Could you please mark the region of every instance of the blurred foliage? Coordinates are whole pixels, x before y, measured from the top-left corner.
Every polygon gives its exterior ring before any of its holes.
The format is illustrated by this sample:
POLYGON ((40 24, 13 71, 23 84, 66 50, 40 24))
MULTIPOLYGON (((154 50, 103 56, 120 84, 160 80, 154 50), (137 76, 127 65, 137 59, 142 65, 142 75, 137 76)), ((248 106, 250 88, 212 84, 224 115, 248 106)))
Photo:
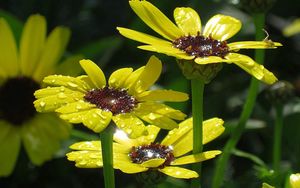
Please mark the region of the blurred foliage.
MULTIPOLYGON (((261 85, 261 93, 259 97, 252 116, 252 120, 248 122, 248 128, 238 144, 238 149, 232 157, 226 171, 226 181, 223 187, 261 187, 263 182, 273 185, 283 186, 287 174, 293 172, 300 172, 300 99, 300 34, 287 38, 282 35, 283 28, 300 16, 300 4, 298 0, 278 0, 269 12, 265 29, 269 34, 271 40, 281 42, 284 46, 278 49, 266 51, 266 57, 265 66, 274 73, 281 80, 287 80, 294 86, 296 95, 292 101, 285 105, 284 111, 285 115, 284 122, 282 157, 282 174, 273 174, 271 170, 272 142, 274 119, 274 108, 269 104, 264 96, 265 85, 261 85), (262 163, 266 165, 254 166, 262 163)), ((105 1, 101 0, 64 0, 0 0, 0 17, 5 17, 13 29, 15 35, 19 40, 23 21, 31 14, 36 13, 44 15, 47 19, 49 31, 58 25, 64 25, 71 28, 72 36, 65 59, 71 54, 80 54, 79 58, 89 58, 100 65, 106 75, 121 67, 137 67, 145 64, 152 53, 136 49, 138 43, 122 38, 115 28, 119 25, 156 35, 138 19, 130 8, 126 0, 105 1)), ((76 131, 72 135, 55 159, 40 167, 36 167, 29 163, 23 151, 19 159, 17 166, 13 175, 6 178, 0 178, 0 187, 10 188, 21 187, 40 187, 49 188, 71 187, 78 188, 101 187, 103 183, 102 172, 98 169, 79 169, 63 157, 69 145, 77 141, 96 138, 97 136, 78 126, 74 126, 76 131), (78 134, 78 130, 85 134, 78 134)), ((212 148, 222 148, 240 114, 247 92, 250 76, 236 67, 225 65, 217 76, 205 89, 204 114, 206 118, 217 116, 225 120, 227 129, 225 134, 220 138, 209 144, 205 149, 212 148)), ((253 40, 254 28, 250 15, 239 6, 239 0, 214 0, 210 1, 190 0, 179 1, 159 0, 153 0, 152 2, 171 18, 173 9, 178 6, 191 6, 199 12, 203 24, 214 14, 221 13, 231 15, 243 21, 243 28, 232 40, 253 40)), ((160 78, 157 86, 182 91, 189 93, 189 82, 184 79, 173 58, 156 54, 164 63, 163 73, 160 78)), ((143 187, 132 176, 116 171, 116 180, 117 187, 128 188, 143 187)), ((205 163, 202 178, 204 187, 209 187, 214 167, 214 160, 205 163)), ((172 187, 177 188, 187 187, 189 181, 166 178, 168 179, 157 187, 162 188, 172 187)), ((170 105, 191 115, 191 102, 170 105)), ((70 71, 66 74, 76 74, 80 72, 80 67, 69 65, 70 71)), ((245 51, 248 55, 253 56, 253 50, 245 51)))

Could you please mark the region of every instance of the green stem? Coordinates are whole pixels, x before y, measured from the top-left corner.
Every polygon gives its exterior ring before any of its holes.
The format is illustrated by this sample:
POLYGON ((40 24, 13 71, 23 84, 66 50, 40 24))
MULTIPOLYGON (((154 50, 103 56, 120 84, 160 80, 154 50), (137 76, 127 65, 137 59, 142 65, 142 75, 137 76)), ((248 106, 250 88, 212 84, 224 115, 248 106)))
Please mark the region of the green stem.
MULTIPOLYGON (((194 154, 201 153, 203 149, 203 141, 202 143, 203 137, 203 130, 202 126, 203 118, 203 99, 204 85, 204 81, 200 79, 193 79, 191 80, 192 100, 192 105, 193 125, 193 152, 194 154)), ((192 180, 191 185, 192 188, 200 188, 201 184, 200 182, 200 178, 196 178, 192 180)), ((195 163, 197 164, 193 164, 192 169, 198 173, 200 176, 201 174, 201 163, 195 163)))
POLYGON ((105 188, 115 188, 115 182, 113 164, 113 130, 114 130, 112 125, 109 125, 100 135, 101 140, 101 144, 103 163, 103 168, 104 178, 105 188))
POLYGON ((281 104, 277 104, 275 108, 276 108, 276 113, 275 128, 274 133, 273 158, 273 168, 275 172, 278 172, 279 168, 280 169, 281 151, 281 141, 283 122, 283 105, 281 104))
POLYGON ((95 135, 93 135, 88 133, 82 132, 84 131, 76 130, 74 127, 71 131, 71 135, 74 139, 75 138, 87 141, 90 140, 96 140, 99 138, 95 135))
MULTIPOLYGON (((253 110, 257 95, 258 91, 259 84, 258 80, 253 77, 249 86, 248 95, 241 114, 237 127, 236 126, 231 135, 223 150, 223 152, 217 162, 216 167, 214 174, 212 188, 220 188, 224 178, 225 169, 229 159, 232 152, 239 140, 245 128, 246 123, 250 116, 253 110)), ((256 40, 262 40, 264 37, 264 32, 261 30, 264 28, 265 18, 265 14, 255 14, 253 17, 256 30, 256 34, 255 36, 256 40)), ((260 64, 263 64, 264 60, 264 50, 255 50, 255 61, 260 64)))

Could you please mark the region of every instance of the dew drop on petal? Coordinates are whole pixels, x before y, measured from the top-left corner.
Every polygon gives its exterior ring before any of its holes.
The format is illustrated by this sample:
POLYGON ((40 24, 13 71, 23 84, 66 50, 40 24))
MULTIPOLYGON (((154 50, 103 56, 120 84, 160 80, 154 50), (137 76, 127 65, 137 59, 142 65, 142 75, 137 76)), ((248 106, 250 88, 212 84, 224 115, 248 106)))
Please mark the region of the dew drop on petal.
POLYGON ((59 93, 58 96, 59 99, 63 99, 67 97, 64 93, 59 93))
POLYGON ((72 82, 68 82, 67 84, 71 87, 75 88, 79 86, 78 85, 72 82))
POLYGON ((43 101, 42 101, 39 103, 40 107, 45 107, 46 103, 43 101))

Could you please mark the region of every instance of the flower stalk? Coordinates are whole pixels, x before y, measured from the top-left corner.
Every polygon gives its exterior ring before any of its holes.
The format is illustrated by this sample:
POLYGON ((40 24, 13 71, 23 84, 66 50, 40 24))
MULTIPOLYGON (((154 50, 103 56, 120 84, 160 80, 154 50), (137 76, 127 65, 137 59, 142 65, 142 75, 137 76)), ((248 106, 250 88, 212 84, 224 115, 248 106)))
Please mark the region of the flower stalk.
MULTIPOLYGON (((213 179, 213 183, 212 188, 217 188, 221 187, 222 181, 223 183, 225 169, 229 159, 232 152, 239 140, 245 128, 246 123, 250 116, 253 110, 257 95, 258 91, 259 84, 258 80, 253 77, 250 84, 246 101, 243 107, 242 113, 240 117, 239 122, 237 126, 234 130, 230 138, 224 147, 223 152, 220 158, 218 159, 213 179)), ((256 30, 255 36, 256 40, 261 40, 264 38, 264 34, 261 29, 264 28, 265 20, 265 13, 258 13, 253 15, 254 22, 256 30)), ((264 60, 264 50, 260 50, 256 49, 255 52, 255 61, 260 64, 263 64, 264 60)))
MULTIPOLYGON (((203 101, 204 85, 205 85, 203 80, 201 79, 196 78, 191 80, 192 100, 192 105, 193 125, 193 154, 201 153, 203 149, 203 142, 202 144, 203 136, 203 101)), ((200 178, 196 178, 192 180, 191 185, 192 188, 199 188, 200 186, 200 178)), ((197 164, 193 164, 192 169, 198 173, 200 176, 201 174, 201 163, 195 163, 197 164)))
POLYGON ((273 168, 275 172, 278 172, 279 168, 280 169, 281 151, 281 141, 283 122, 283 106, 282 104, 278 104, 275 106, 276 114, 275 126, 274 135, 274 139, 273 144, 274 142, 273 149, 273 168))
POLYGON ((110 125, 100 134, 101 144, 102 142, 101 146, 103 163, 103 168, 104 180, 105 188, 114 188, 115 186, 114 170, 113 165, 113 130, 114 130, 112 125, 110 125))

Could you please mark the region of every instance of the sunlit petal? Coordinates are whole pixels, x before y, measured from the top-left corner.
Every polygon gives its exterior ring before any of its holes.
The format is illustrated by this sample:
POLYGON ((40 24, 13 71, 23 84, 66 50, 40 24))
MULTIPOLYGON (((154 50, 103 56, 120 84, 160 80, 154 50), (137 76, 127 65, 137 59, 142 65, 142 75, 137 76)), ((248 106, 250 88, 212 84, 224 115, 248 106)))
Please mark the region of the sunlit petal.
POLYGON ((171 40, 175 39, 179 37, 183 34, 181 30, 174 24, 158 9, 150 3, 146 1, 139 1, 133 0, 135 1, 129 1, 129 3, 134 12, 151 28, 165 38, 171 40))
POLYGON ((96 89, 97 88, 101 88, 105 86, 106 84, 106 80, 105 76, 103 72, 95 63, 90 60, 82 60, 81 59, 80 64, 87 74, 93 83, 96 89))
POLYGON ((196 35, 201 33, 201 21, 199 16, 197 12, 191 8, 187 7, 179 7, 181 8, 176 8, 174 11, 174 18, 179 28, 183 31, 186 36, 189 35, 196 35))
POLYGON ((283 45, 277 42, 273 42, 268 40, 264 41, 247 41, 235 42, 227 44, 230 50, 233 51, 243 49, 262 49, 275 48, 279 46, 281 46, 283 45))
POLYGON ((203 35, 207 37, 211 36, 214 39, 224 41, 230 38, 236 34, 241 28, 241 22, 237 19, 230 16, 228 16, 219 14, 214 16, 207 22, 207 23, 204 28, 203 35))
POLYGON ((173 176, 172 177, 185 179, 196 178, 200 176, 197 173, 197 172, 183 168, 179 167, 175 167, 171 166, 173 167, 165 167, 161 169, 159 169, 157 170, 169 176, 173 176))
POLYGON ((178 158, 171 162, 171 165, 181 165, 195 163, 200 162, 213 158, 217 155, 221 154, 221 151, 215 150, 213 151, 208 151, 201 153, 197 154, 189 155, 182 157, 178 158))

